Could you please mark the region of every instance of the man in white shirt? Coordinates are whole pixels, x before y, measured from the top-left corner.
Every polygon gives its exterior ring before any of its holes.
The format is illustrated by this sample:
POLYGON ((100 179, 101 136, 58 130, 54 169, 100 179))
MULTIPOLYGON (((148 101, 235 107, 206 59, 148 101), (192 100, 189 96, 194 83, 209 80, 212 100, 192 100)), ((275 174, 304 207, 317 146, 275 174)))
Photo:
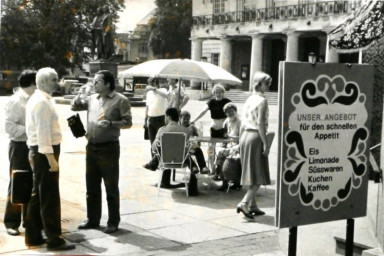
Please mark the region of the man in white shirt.
MULTIPOLYGON (((29 150, 26 143, 27 139, 25 124, 25 108, 28 100, 35 90, 36 88, 35 81, 36 71, 28 70, 24 70, 18 78, 20 89, 15 94, 11 96, 5 107, 5 130, 8 135, 10 140, 9 147, 9 159, 10 163, 9 165, 10 177, 12 177, 13 170, 27 170, 32 171, 29 163, 28 156, 29 150)), ((19 231, 18 229, 21 223, 21 215, 23 215, 23 222, 25 220, 28 204, 20 205, 11 203, 11 179, 10 179, 4 217, 4 222, 8 235, 18 235, 19 231)))
POLYGON ((174 79, 170 78, 171 79, 167 79, 169 85, 168 96, 169 103, 168 106, 170 108, 175 108, 179 110, 179 113, 183 107, 188 103, 189 99, 189 97, 186 92, 184 86, 178 87, 181 85, 177 85, 178 83, 178 79, 174 79))
POLYGON ((33 187, 31 199, 28 206, 25 237, 25 242, 27 246, 32 246, 41 244, 45 242, 40 231, 44 228, 47 238, 47 250, 55 251, 75 249, 75 245, 66 243, 64 239, 60 237, 61 233, 61 215, 59 185, 59 165, 60 145, 62 137, 57 113, 53 104, 51 95, 56 89, 58 82, 58 77, 56 71, 51 68, 41 68, 36 75, 36 79, 37 89, 28 102, 26 106, 26 131, 28 139, 27 144, 29 148, 29 157, 34 175, 33 176, 33 187))
POLYGON ((147 87, 146 104, 146 124, 148 128, 148 132, 151 145, 155 139, 157 132, 159 128, 165 125, 165 114, 168 104, 168 94, 167 89, 163 87, 159 88, 153 78, 149 78, 147 82, 151 85, 147 87))

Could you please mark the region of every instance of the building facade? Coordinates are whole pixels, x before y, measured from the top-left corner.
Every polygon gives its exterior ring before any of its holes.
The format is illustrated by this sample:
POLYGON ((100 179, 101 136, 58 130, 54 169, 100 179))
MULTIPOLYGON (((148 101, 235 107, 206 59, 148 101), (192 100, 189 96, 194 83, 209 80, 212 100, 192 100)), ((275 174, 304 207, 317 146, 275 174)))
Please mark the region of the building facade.
POLYGON ((155 9, 149 13, 140 21, 136 25, 135 30, 128 34, 128 61, 138 63, 153 59, 154 59, 153 53, 150 47, 148 47, 148 43, 150 35, 150 23, 153 18, 154 12, 155 14, 155 9))
POLYGON ((218 65, 243 80, 243 90, 250 90, 249 83, 255 71, 263 71, 272 75, 273 81, 270 90, 278 91, 278 69, 279 61, 308 61, 308 54, 314 52, 319 61, 334 62, 357 62, 358 58, 356 54, 352 55, 339 54, 327 45, 327 33, 345 20, 347 16, 357 10, 361 5, 361 0, 338 1, 296 0, 193 0, 193 19, 194 23, 191 33, 191 42, 192 46, 191 59, 196 60, 204 60, 218 65))

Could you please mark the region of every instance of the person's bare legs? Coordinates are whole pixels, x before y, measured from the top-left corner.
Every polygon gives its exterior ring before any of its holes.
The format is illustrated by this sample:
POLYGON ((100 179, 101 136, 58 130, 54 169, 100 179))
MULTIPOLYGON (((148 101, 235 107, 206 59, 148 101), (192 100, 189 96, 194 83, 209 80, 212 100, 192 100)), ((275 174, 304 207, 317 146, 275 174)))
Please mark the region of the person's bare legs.
POLYGON ((252 199, 253 201, 256 196, 256 193, 260 186, 258 185, 250 185, 248 188, 247 192, 240 203, 238 204, 237 208, 237 212, 244 212, 242 213, 246 216, 245 217, 253 219, 253 218, 252 214, 250 210, 250 206, 252 203, 252 199))

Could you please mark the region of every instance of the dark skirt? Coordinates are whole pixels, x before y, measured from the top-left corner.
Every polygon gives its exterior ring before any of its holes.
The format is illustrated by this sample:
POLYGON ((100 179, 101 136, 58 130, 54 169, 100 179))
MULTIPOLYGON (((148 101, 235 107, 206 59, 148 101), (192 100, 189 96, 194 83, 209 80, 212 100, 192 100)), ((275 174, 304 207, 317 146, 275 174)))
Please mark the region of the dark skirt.
POLYGON ((258 130, 245 130, 240 139, 240 154, 242 169, 241 185, 249 186, 250 185, 271 185, 269 170, 268 156, 264 156, 262 153, 263 149, 263 144, 260 136, 258 130))

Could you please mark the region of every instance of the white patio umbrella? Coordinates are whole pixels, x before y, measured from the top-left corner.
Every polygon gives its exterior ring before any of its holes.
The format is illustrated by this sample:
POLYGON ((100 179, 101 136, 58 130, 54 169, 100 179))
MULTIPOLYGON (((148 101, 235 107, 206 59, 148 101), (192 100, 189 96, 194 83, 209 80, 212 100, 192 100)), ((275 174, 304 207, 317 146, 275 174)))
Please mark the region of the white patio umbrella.
MULTIPOLYGON (((158 59, 156 60, 150 60, 135 66, 119 73, 119 76, 125 78, 139 76, 158 78, 173 78, 179 80, 178 92, 180 96, 181 84, 181 80, 188 80, 204 82, 208 82, 232 84, 242 84, 242 81, 227 71, 215 65, 205 62, 189 60, 190 59, 158 59)), ((179 105, 179 97, 177 97, 177 108, 179 105)))
POLYGON ((205 62, 189 60, 190 59, 158 59, 144 62, 126 70, 121 72, 119 75, 124 78, 136 76, 141 76, 157 78, 172 78, 182 80, 189 80, 205 82, 209 82, 231 84, 242 84, 242 81, 227 71, 215 65, 205 62))

